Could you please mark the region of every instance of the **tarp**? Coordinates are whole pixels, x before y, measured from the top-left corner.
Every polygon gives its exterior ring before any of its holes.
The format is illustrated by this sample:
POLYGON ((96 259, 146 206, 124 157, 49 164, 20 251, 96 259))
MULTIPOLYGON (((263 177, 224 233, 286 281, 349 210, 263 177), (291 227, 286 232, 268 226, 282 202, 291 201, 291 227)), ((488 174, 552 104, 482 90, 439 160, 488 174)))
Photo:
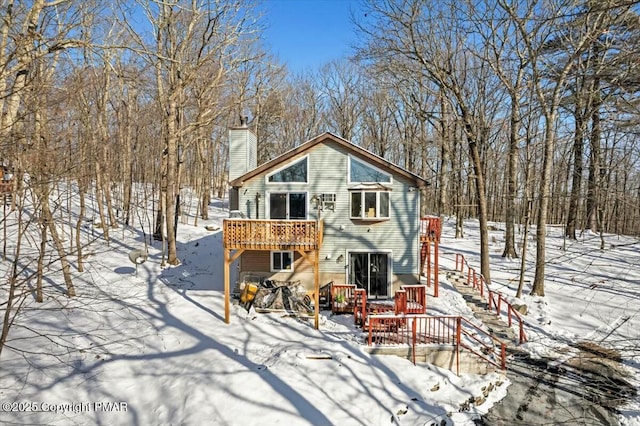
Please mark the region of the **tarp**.
POLYGON ((255 297, 253 305, 256 310, 283 310, 293 312, 308 314, 313 313, 311 306, 311 300, 306 291, 299 281, 286 282, 280 281, 267 280, 261 284, 255 297))

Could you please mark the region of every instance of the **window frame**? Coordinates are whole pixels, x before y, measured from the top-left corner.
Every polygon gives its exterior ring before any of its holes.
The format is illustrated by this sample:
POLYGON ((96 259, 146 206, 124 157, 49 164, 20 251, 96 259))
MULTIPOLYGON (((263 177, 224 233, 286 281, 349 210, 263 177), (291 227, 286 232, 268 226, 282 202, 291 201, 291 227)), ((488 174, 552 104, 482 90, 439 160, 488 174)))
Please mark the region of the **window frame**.
POLYGON ((269 220, 309 220, 309 191, 294 191, 267 191, 265 194, 266 201, 265 202, 265 217, 269 220), (271 196, 274 194, 286 194, 286 203, 285 207, 286 213, 286 219, 275 219, 271 217, 271 196), (303 218, 290 219, 291 215, 290 196, 292 194, 304 194, 304 202, 305 214, 303 218))
POLYGON ((349 158, 347 170, 347 181, 349 184, 366 183, 377 183, 391 185, 393 184, 393 178, 392 174, 388 173, 373 165, 367 162, 352 155, 348 155, 349 158), (388 177, 389 181, 382 181, 378 180, 374 181, 355 181, 351 179, 352 165, 353 160, 354 161, 361 164, 366 167, 368 167, 381 174, 388 177))
POLYGON ((390 220, 391 206, 391 200, 390 191, 382 190, 373 190, 362 189, 358 190, 351 190, 350 193, 349 205, 350 219, 375 221, 390 220), (374 193, 376 198, 375 203, 375 216, 366 216, 365 205, 366 194, 371 194, 374 193), (353 216, 354 202, 353 198, 355 194, 360 194, 360 214, 357 216, 353 216), (387 216, 380 216, 381 208, 381 194, 387 194, 387 216))
POLYGON ((308 154, 299 158, 294 161, 288 163, 265 175, 265 185, 281 185, 285 184, 290 185, 307 185, 309 182, 309 156, 308 154), (269 178, 274 175, 305 160, 306 160, 306 170, 305 172, 306 176, 306 180, 303 182, 291 181, 293 182, 282 182, 278 181, 274 182, 270 181, 269 178))
MULTIPOLYGON (((289 250, 275 250, 270 252, 270 272, 294 272, 294 265, 295 261, 294 252, 289 250), (290 255, 290 269, 278 269, 274 267, 275 260, 274 258, 276 254, 286 254, 290 255)), ((280 267, 284 266, 283 265, 283 257, 280 258, 280 267)))

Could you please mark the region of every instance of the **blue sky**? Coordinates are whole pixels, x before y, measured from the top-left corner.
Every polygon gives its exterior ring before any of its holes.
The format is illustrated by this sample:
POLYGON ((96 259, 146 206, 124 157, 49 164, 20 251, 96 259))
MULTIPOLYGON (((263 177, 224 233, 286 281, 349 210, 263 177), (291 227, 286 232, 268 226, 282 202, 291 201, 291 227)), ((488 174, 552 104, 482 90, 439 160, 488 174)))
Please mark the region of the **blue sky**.
POLYGON ((353 27, 350 18, 350 10, 357 10, 359 0, 264 0, 264 19, 268 27, 264 35, 264 42, 271 51, 295 73, 305 70, 315 70, 321 65, 334 59, 348 55, 355 38, 353 27))

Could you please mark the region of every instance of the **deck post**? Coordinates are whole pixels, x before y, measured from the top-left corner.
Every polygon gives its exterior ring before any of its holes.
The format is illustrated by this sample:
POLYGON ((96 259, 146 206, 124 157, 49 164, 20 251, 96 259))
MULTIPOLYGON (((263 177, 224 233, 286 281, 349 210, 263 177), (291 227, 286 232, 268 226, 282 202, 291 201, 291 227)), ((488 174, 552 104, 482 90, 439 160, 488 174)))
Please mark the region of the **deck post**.
POLYGON ((457 376, 460 376, 460 356, 461 336, 461 326, 462 322, 460 317, 459 315, 456 319, 456 372, 457 376))
POLYGON ((438 248, 439 244, 438 239, 436 239, 434 245, 434 297, 438 298, 439 292, 439 255, 438 257, 439 252, 438 248))
POLYGON ((230 323, 230 275, 229 271, 230 267, 229 257, 230 253, 230 249, 224 248, 224 281, 225 303, 225 323, 228 324, 230 323))
POLYGON ((320 291, 319 286, 319 253, 320 249, 319 245, 314 252, 314 313, 314 325, 316 330, 319 329, 319 308, 320 310, 319 303, 320 298, 319 291, 320 291))
POLYGON ((224 280, 225 302, 225 323, 230 324, 230 266, 234 261, 238 259, 245 249, 238 249, 231 257, 231 250, 225 247, 223 255, 224 255, 224 263, 223 267, 224 273, 224 280))
POLYGON ((426 245, 426 257, 425 262, 426 260, 427 272, 426 271, 427 278, 427 286, 431 286, 431 240, 427 240, 426 245))

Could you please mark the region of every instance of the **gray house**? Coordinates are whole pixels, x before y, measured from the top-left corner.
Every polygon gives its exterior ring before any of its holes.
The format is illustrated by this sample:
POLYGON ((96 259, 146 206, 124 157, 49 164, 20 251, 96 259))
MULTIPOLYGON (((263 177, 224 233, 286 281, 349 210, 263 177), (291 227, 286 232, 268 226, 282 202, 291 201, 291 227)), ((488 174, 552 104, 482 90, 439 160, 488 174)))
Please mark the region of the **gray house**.
POLYGON ((229 263, 238 259, 241 281, 247 274, 278 280, 300 280, 312 294, 321 285, 330 282, 355 285, 365 289, 370 299, 389 299, 401 285, 418 283, 424 256, 424 240, 421 236, 420 195, 428 181, 344 139, 330 133, 322 134, 262 165, 256 165, 256 136, 244 124, 229 131, 230 157, 229 177, 231 218, 225 221, 224 229, 225 249, 225 272, 228 277, 229 263))

